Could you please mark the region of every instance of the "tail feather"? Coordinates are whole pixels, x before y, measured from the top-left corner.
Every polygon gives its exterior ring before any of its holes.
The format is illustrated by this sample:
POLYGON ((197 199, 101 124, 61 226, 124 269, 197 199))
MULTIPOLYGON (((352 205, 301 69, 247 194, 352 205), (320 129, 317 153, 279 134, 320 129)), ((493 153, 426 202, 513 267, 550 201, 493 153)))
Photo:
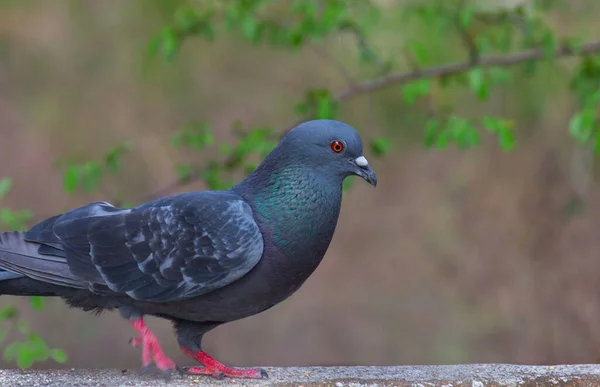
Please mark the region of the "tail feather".
POLYGON ((20 274, 8 271, 0 271, 0 281, 2 281, 19 278, 23 278, 24 276, 20 274))
POLYGON ((74 276, 71 272, 67 263, 66 258, 55 255, 41 255, 39 251, 40 244, 26 241, 24 232, 0 232, 0 270, 4 270, 0 275, 0 280, 4 279, 19 278, 14 276, 24 276, 44 282, 62 286, 66 286, 76 288, 87 288, 87 284, 74 276))

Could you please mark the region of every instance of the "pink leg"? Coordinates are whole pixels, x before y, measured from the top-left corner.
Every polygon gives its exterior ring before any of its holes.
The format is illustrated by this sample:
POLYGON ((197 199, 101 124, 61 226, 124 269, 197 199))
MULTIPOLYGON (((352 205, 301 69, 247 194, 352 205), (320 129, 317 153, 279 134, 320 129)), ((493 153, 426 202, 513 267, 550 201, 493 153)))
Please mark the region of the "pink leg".
POLYGON ((249 378, 255 379, 268 378, 268 375, 265 370, 256 368, 254 369, 241 369, 228 367, 219 362, 203 351, 194 352, 183 346, 181 346, 182 351, 188 356, 193 358, 202 364, 205 367, 192 367, 187 369, 186 372, 198 375, 208 375, 216 377, 221 377, 226 376, 226 377, 249 378))
POLYGON ((144 322, 142 318, 129 322, 140 336, 131 340, 131 344, 133 347, 142 346, 142 364, 143 366, 142 373, 148 370, 153 362, 159 370, 163 372, 168 373, 175 371, 176 367, 175 363, 168 357, 164 353, 156 337, 149 329, 144 322))

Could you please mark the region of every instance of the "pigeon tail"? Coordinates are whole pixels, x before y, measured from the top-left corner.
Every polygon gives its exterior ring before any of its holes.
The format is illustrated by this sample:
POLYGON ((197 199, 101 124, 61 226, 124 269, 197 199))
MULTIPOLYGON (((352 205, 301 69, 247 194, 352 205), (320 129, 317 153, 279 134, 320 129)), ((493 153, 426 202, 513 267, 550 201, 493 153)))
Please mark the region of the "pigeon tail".
MULTIPOLYGON (((26 277, 22 274, 19 274, 19 273, 7 270, 1 269, 0 270, 0 282, 26 277)), ((8 238, 10 238, 8 234, 12 234, 13 233, 1 232, 0 233, 0 251, 7 247, 8 243, 7 242, 8 238)))
POLYGON ((4 281, 13 279, 22 278, 25 276, 23 275, 9 271, 1 270, 0 271, 0 281, 4 281))
POLYGON ((23 232, 13 231, 9 232, 0 232, 0 294, 23 295, 47 295, 49 286, 40 286, 38 293, 35 284, 39 282, 49 282, 55 285, 77 288, 83 288, 84 284, 73 276, 69 269, 66 259, 62 257, 41 255, 39 253, 40 244, 25 241, 23 232), (14 282, 15 286, 8 286, 14 282))

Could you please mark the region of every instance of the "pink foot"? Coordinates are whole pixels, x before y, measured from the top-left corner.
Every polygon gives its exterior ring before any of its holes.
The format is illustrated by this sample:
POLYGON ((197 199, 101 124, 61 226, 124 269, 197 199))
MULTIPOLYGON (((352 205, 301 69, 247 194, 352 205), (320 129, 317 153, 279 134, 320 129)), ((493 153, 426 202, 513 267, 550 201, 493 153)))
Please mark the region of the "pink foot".
POLYGON ((265 370, 256 368, 252 369, 248 369, 230 368, 217 361, 203 351, 194 352, 183 346, 181 346, 182 351, 188 356, 193 358, 202 364, 205 367, 191 367, 185 370, 188 373, 198 375, 209 375, 217 378, 228 377, 246 378, 257 379, 268 378, 268 374, 265 370))
POLYGON ((169 375, 176 370, 176 364, 168 357, 164 353, 156 337, 149 329, 141 318, 130 322, 132 326, 140 336, 132 339, 130 343, 134 347, 142 346, 142 373, 149 371, 152 365, 153 365, 166 375, 169 375))

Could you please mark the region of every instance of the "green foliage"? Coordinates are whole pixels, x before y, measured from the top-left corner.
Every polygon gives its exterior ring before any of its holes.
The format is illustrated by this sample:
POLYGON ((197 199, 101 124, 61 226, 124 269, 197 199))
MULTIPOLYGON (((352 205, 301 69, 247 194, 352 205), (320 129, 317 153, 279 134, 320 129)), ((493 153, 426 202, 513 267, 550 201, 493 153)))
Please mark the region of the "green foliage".
POLYGON ((391 142, 388 139, 380 137, 379 137, 372 139, 370 143, 371 152, 377 156, 382 156, 389 152, 392 146, 391 142))
MULTIPOLYGON (((0 206, 0 230, 4 229, 21 230, 25 227, 26 224, 33 216, 32 212, 28 210, 24 210, 16 211, 0 206)), ((0 201, 8 194, 12 187, 12 180, 9 178, 0 178, 0 201)))
POLYGON ((91 192, 97 190, 103 177, 109 173, 118 173, 121 169, 121 159, 125 153, 132 148, 131 142, 126 142, 108 150, 103 159, 99 161, 96 160, 88 161, 78 164, 74 163, 67 165, 63 174, 63 183, 64 191, 69 194, 75 194, 80 189, 86 192, 91 192))
POLYGON ((323 89, 310 89, 305 94, 305 98, 295 106, 295 111, 301 115, 308 115, 312 114, 314 119, 332 119, 336 116, 338 103, 329 90, 323 89))
MULTIPOLYGON (((367 0, 207 0, 178 2, 169 23, 150 39, 148 50, 158 60, 175 61, 183 48, 193 49, 194 38, 212 43, 226 35, 255 46, 261 45, 296 53, 308 47, 323 46, 348 84, 340 91, 321 86, 298 91, 298 100, 290 109, 292 123, 315 119, 337 119, 343 113, 344 103, 358 95, 386 88, 397 90, 397 107, 423 112, 424 119, 420 124, 424 147, 444 150, 451 146, 463 150, 479 146, 485 136, 492 136, 502 150, 509 151, 518 145, 516 131, 518 127, 510 117, 496 117, 485 114, 478 117, 463 117, 453 104, 457 95, 467 95, 469 103, 485 105, 498 89, 514 81, 517 74, 535 75, 542 63, 554 68, 557 56, 577 56, 580 64, 572 73, 571 89, 580 107, 573 115, 568 130, 574 140, 600 152, 600 117, 598 107, 600 100, 600 56, 588 49, 584 56, 585 44, 579 37, 561 35, 547 23, 549 13, 560 1, 533 0, 514 7, 486 7, 476 0, 440 0, 407 1, 402 6, 402 23, 411 24, 415 36, 402 36, 402 53, 382 53, 373 42, 373 36, 386 11, 383 2, 367 0), (335 53, 330 52, 333 38, 351 40, 355 57, 335 62, 335 53), (448 47, 461 47, 459 56, 448 47), (430 32, 423 38, 422 31, 430 32)), ((173 134, 171 145, 180 152, 189 152, 195 158, 202 154, 202 162, 187 162, 176 165, 174 187, 200 180, 210 189, 226 189, 242 176, 251 173, 292 124, 284 130, 263 126, 245 127, 238 123, 232 123, 233 142, 218 142, 209 123, 199 122, 188 124, 173 134)), ((111 149, 101 159, 72 161, 64 165, 63 181, 64 191, 71 195, 101 189, 104 177, 121 172, 124 155, 133 147, 128 141, 111 149)), ((49 359, 66 362, 66 355, 59 350, 50 348, 21 321, 15 307, 0 309, 0 321, 12 323, 26 339, 6 346, 5 359, 16 361, 19 367, 30 367, 34 362, 49 359)), ((364 133, 370 153, 377 157, 385 157, 396 145, 389 133, 364 133)), ((0 228, 23 229, 33 216, 30 211, 13 211, 0 207, 0 228)), ((12 180, 4 178, 0 180, 0 200, 11 190, 12 180)), ((42 299, 31 298, 30 305, 36 311, 43 307, 42 299)), ((345 179, 344 190, 351 189, 355 179, 345 179)))
POLYGON ((410 106, 414 104, 417 100, 421 98, 426 97, 430 94, 430 90, 432 82, 430 78, 422 78, 424 79, 417 80, 407 84, 402 88, 402 96, 405 103, 410 106))
POLYGON ((20 341, 14 341, 5 348, 3 356, 5 360, 10 361, 14 360, 19 368, 29 368, 36 362, 42 362, 51 359, 64 364, 67 360, 67 356, 65 352, 59 349, 53 349, 49 348, 45 341, 37 334, 29 332, 29 327, 25 324, 18 324, 19 330, 26 338, 20 341))
POLYGON ((569 132, 574 138, 585 146, 593 146, 597 154, 600 153, 600 137, 598 134, 600 127, 600 117, 598 109, 598 105, 600 101, 600 56, 596 55, 592 56, 585 56, 581 58, 578 69, 574 77, 572 78, 571 87, 576 96, 581 109, 573 115, 569 125, 569 132))
MULTIPOLYGON (((566 41, 576 50, 576 40, 559 37, 547 23, 545 15, 553 6, 546 1, 520 5, 514 8, 484 8, 474 1, 451 0, 443 2, 433 1, 408 2, 404 8, 405 20, 419 23, 426 28, 444 34, 438 39, 457 39, 464 47, 466 54, 465 66, 440 65, 434 53, 439 43, 437 39, 422 40, 418 38, 406 41, 406 55, 415 76, 399 78, 401 99, 407 106, 417 106, 418 101, 424 101, 430 111, 430 119, 423 123, 425 145, 444 149, 451 145, 466 149, 479 145, 483 128, 494 135, 503 149, 510 151, 515 145, 513 128, 500 120, 488 119, 482 122, 461 117, 446 106, 437 107, 440 95, 457 87, 467 87, 475 98, 482 102, 487 101, 494 89, 511 81, 513 73, 502 66, 517 65, 524 71, 534 71, 535 60, 518 60, 513 63, 499 61, 498 66, 482 60, 482 56, 540 47, 545 53, 536 61, 553 61, 559 41, 566 41), (428 67, 438 70, 427 73, 428 67)), ((399 67, 396 58, 382 58, 368 41, 373 27, 380 18, 381 10, 377 2, 364 0, 350 3, 340 0, 278 2, 271 0, 250 1, 246 0, 230 0, 221 2, 208 2, 199 7, 190 2, 174 13, 173 23, 156 36, 151 42, 152 52, 160 41, 163 47, 181 47, 184 40, 195 37, 213 40, 220 34, 233 33, 252 44, 270 44, 283 49, 294 49, 321 44, 332 36, 349 34, 355 37, 358 64, 367 65, 366 69, 382 77, 372 80, 378 84, 371 89, 392 86, 397 82, 385 77, 393 66, 399 67)), ((357 85, 350 84, 346 93, 336 94, 325 88, 309 89, 295 106, 295 112, 302 120, 339 117, 341 103, 355 94, 357 85)), ((571 131, 575 138, 588 139, 596 136, 592 117, 592 107, 574 116, 571 131)), ((201 174, 211 187, 227 186, 220 183, 219 175, 223 172, 211 159, 208 170, 201 174)), ((204 168, 189 165, 177 168, 183 181, 204 168)), ((204 133, 191 136, 198 141, 196 146, 200 151, 212 143, 212 136, 208 142, 204 133)), ((588 76, 594 72, 589 60, 585 62, 588 76)), ((173 50, 162 50, 167 59, 173 59, 173 50)), ((237 153, 234 157, 236 165, 243 163, 237 153)), ((374 147, 374 153, 381 156, 380 147, 374 147)))
POLYGON ((192 148, 194 150, 199 152, 203 150, 208 146, 214 144, 214 139, 207 124, 203 123, 197 123, 188 125, 181 130, 175 133, 172 138, 172 144, 175 148, 179 148, 185 146, 192 148))

